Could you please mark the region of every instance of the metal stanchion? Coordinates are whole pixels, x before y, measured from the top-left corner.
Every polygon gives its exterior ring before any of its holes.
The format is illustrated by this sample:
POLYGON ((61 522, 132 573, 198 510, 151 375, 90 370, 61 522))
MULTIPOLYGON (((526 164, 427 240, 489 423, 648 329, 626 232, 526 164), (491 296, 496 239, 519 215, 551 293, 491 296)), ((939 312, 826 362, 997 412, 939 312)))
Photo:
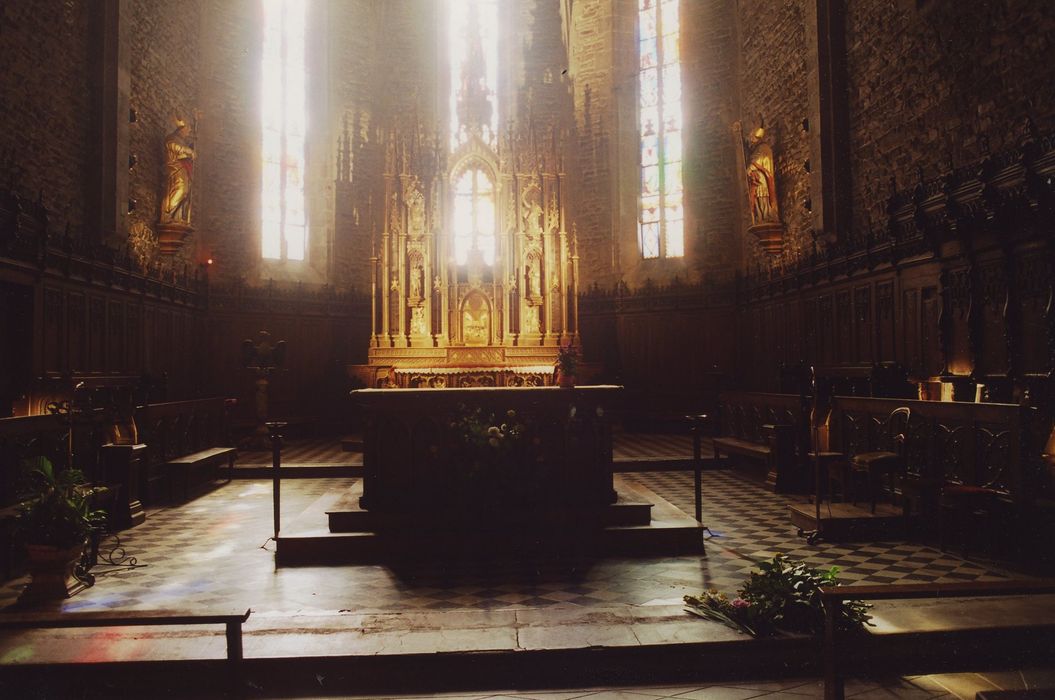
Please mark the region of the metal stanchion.
POLYGON ((280 528, 281 478, 280 474, 282 437, 280 431, 286 427, 287 423, 283 422, 267 422, 267 426, 272 447, 273 502, 273 521, 274 539, 278 539, 280 528))
POLYGON ((685 416, 689 420, 693 441, 694 498, 695 512, 695 518, 699 524, 703 525, 703 530, 710 533, 709 529, 702 521, 702 452, 701 447, 702 429, 704 422, 709 418, 707 414, 685 416))

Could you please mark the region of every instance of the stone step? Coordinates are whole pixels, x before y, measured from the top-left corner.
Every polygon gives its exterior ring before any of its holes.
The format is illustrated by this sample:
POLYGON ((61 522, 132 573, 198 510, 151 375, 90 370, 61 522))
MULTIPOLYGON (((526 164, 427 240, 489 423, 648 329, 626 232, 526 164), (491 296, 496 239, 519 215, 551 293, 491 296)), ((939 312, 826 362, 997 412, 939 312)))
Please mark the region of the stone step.
MULTIPOLYGON (((327 512, 329 529, 333 533, 370 531, 374 530, 399 528, 399 524, 395 519, 402 516, 388 516, 367 511, 359 507, 356 498, 354 504, 343 500, 337 509, 327 512)), ((599 518, 600 524, 607 526, 619 526, 648 525, 651 520, 652 503, 643 502, 621 501, 604 507, 599 518)), ((583 513, 574 511, 555 511, 541 515, 536 511, 522 513, 521 523, 527 520, 548 522, 553 526, 571 526, 585 519, 583 513)), ((406 525, 417 529, 430 524, 418 522, 406 525)), ((517 519, 507 513, 504 522, 515 523, 517 519)), ((471 515, 468 519, 469 526, 473 525, 471 515)))
POLYGON ((328 493, 288 524, 283 524, 276 546, 276 563, 281 566, 367 563, 428 557, 480 557, 496 552, 529 555, 597 555, 650 556, 703 552, 702 525, 646 488, 617 476, 615 482, 621 500, 607 508, 608 523, 565 517, 551 521, 513 524, 506 522, 499 527, 483 518, 477 526, 453 530, 422 521, 414 528, 376 530, 376 516, 357 508, 363 485, 357 482, 341 493, 328 493), (330 531, 335 522, 338 530, 330 531))
POLYGON ((348 452, 363 452, 363 439, 361 435, 349 435, 341 438, 342 450, 348 452))

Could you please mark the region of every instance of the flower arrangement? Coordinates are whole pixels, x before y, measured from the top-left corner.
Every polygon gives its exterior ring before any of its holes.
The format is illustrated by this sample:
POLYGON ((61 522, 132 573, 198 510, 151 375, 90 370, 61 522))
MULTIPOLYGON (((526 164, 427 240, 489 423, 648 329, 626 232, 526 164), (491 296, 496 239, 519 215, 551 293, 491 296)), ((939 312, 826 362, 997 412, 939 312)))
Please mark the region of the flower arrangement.
POLYGON ((489 451, 503 452, 514 446, 524 434, 526 427, 519 419, 515 411, 510 409, 501 417, 505 419, 501 423, 494 413, 485 416, 481 408, 470 409, 460 405, 458 414, 449 426, 456 434, 461 443, 466 447, 485 454, 489 451))
MULTIPOLYGON (((781 632, 814 635, 824 633, 825 615, 819 592, 820 587, 837 585, 837 566, 820 572, 801 562, 791 561, 783 555, 776 555, 771 561, 758 563, 759 570, 751 573, 736 597, 731 600, 724 594, 712 589, 699 596, 685 596, 686 611, 716 621, 754 636, 770 636, 781 632)), ((858 600, 848 600, 843 603, 837 623, 839 630, 859 630, 870 624, 871 616, 867 612, 870 606, 858 600)))
POLYGON ((555 362, 555 367, 558 371, 561 377, 570 378, 576 375, 579 363, 579 353, 577 347, 570 343, 566 346, 559 346, 557 358, 555 362))

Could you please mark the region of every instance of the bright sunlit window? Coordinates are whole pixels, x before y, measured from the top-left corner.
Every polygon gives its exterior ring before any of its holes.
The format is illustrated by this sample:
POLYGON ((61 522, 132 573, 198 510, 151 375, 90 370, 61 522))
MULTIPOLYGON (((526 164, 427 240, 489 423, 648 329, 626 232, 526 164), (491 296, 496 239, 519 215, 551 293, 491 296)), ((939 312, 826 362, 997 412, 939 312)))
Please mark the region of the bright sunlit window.
POLYGON ((639 117, 641 160, 641 180, 639 218, 639 244, 643 258, 678 257, 684 256, 684 226, 682 172, 682 90, 679 45, 679 0, 639 0, 639 117))
POLYGON ((304 186, 306 108, 305 91, 305 0, 262 0, 264 20, 262 63, 262 256, 267 259, 305 260, 307 234, 304 186))
POLYGON ((454 247, 456 263, 460 265, 466 264, 470 252, 474 247, 481 252, 484 262, 488 265, 494 264, 495 246, 495 195, 493 182, 481 168, 472 168, 463 173, 456 182, 454 197, 454 247))
POLYGON ((450 74, 450 117, 452 148, 466 142, 467 133, 458 113, 458 98, 470 87, 468 83, 486 97, 490 105, 489 123, 484 124, 482 136, 486 142, 493 144, 497 133, 498 111, 496 103, 498 64, 498 0, 448 0, 448 38, 450 74))

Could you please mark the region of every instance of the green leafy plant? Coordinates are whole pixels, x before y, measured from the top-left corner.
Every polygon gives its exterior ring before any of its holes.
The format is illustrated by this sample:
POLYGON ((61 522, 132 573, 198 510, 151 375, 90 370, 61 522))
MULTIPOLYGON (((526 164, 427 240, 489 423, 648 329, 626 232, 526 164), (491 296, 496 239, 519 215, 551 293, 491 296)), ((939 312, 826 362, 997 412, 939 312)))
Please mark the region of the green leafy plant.
POLYGON ((577 371, 579 363, 579 353, 577 347, 569 343, 567 346, 559 346, 557 358, 555 363, 560 372, 566 376, 574 376, 577 371))
POLYGON ((70 469, 57 472, 48 458, 38 457, 24 461, 23 466, 25 471, 17 524, 17 530, 22 540, 29 544, 53 546, 62 549, 68 549, 83 543, 93 528, 105 521, 105 511, 91 508, 91 499, 96 490, 88 486, 82 471, 70 469))
MULTIPOLYGON (((752 572, 738 593, 738 597, 731 600, 714 589, 697 597, 685 596, 686 608, 689 612, 717 621, 755 636, 769 636, 779 632, 818 635, 824 631, 825 616, 819 588, 838 585, 838 567, 819 571, 802 562, 791 561, 783 555, 777 555, 770 561, 757 563, 758 571, 752 572)), ((869 605, 857 600, 843 601, 836 624, 840 630, 859 630, 870 624, 869 605)))

